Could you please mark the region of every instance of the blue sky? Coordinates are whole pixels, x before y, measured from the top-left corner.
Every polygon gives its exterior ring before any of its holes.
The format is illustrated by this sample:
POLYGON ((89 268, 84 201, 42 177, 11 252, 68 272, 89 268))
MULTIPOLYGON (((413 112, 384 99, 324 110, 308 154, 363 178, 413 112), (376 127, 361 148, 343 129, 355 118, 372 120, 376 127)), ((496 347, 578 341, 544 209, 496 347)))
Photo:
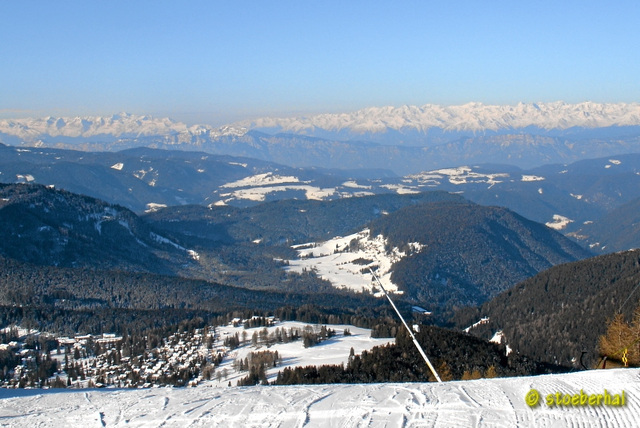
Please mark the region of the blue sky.
POLYGON ((561 1, 335 1, 31 1, 0 1, 0 117, 91 115, 108 115, 122 111, 171 117, 189 123, 222 124, 246 118, 351 111, 369 106, 438 104, 451 105, 475 101, 489 104, 552 101, 640 102, 640 1, 561 1))

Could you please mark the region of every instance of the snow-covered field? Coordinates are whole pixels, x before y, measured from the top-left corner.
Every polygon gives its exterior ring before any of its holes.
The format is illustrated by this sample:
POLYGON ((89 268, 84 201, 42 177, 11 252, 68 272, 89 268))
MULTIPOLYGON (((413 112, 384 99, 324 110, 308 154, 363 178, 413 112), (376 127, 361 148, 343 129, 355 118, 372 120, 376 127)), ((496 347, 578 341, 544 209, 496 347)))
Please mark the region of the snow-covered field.
POLYGON ((265 427, 333 427, 371 426, 376 427, 510 427, 521 426, 552 427, 636 427, 640 418, 640 369, 615 369, 583 372, 561 375, 448 382, 440 384, 428 383, 332 385, 231 387, 199 386, 195 388, 160 388, 141 390, 88 390, 72 391, 0 390, 0 426, 84 426, 215 427, 265 427), (545 398, 551 394, 604 394, 605 389, 611 396, 625 392, 625 405, 621 407, 604 406, 583 406, 549 407, 545 398), (525 398, 531 389, 537 390, 541 397, 539 406, 530 407, 525 398))
POLYGON ((555 230, 559 231, 565 228, 566 228, 569 223, 573 222, 574 221, 564 216, 558 214, 554 214, 553 216, 553 220, 549 222, 545 223, 546 226, 555 230))
POLYGON ((440 185, 442 181, 447 181, 452 184, 459 185, 474 183, 487 183, 489 188, 510 178, 509 173, 498 173, 488 174, 475 171, 473 167, 467 166, 462 166, 455 168, 446 168, 432 171, 428 171, 408 176, 409 179, 414 181, 419 185, 440 185))
MULTIPOLYGON (((320 277, 329 281, 335 288, 344 288, 359 292, 371 292, 380 297, 384 295, 380 289, 376 290, 376 283, 367 268, 378 268, 377 274, 385 289, 389 292, 401 293, 397 285, 391 282, 391 269, 392 265, 407 255, 396 248, 386 251, 387 241, 382 235, 371 237, 370 230, 366 229, 360 232, 343 237, 337 237, 321 243, 310 243, 293 246, 297 251, 299 258, 294 260, 289 260, 287 269, 296 272, 302 272, 306 270, 315 270, 320 277)), ((409 243, 412 252, 416 253, 422 249, 422 245, 418 243, 409 243)))
POLYGON ((236 384, 238 380, 246 376, 247 372, 237 372, 233 367, 234 361, 247 358, 250 353, 267 350, 278 353, 283 361, 276 367, 268 368, 266 374, 270 382, 275 380, 279 371, 287 367, 330 365, 347 364, 350 351, 353 348, 355 354, 360 354, 365 350, 395 342, 394 338, 372 338, 370 329, 361 328, 350 325, 325 325, 335 331, 336 335, 313 346, 305 348, 302 340, 285 343, 276 343, 268 347, 261 343, 256 346, 248 346, 254 333, 258 334, 265 329, 268 334, 273 334, 277 328, 287 331, 298 329, 301 333, 306 328, 311 328, 318 333, 321 326, 295 321, 276 322, 270 327, 258 327, 245 329, 241 326, 235 328, 231 325, 218 327, 219 339, 221 343, 225 338, 238 334, 240 338, 246 330, 247 344, 229 352, 227 356, 218 369, 221 371, 226 369, 227 376, 217 382, 219 385, 236 384), (347 336, 343 335, 346 329, 351 333, 347 336))

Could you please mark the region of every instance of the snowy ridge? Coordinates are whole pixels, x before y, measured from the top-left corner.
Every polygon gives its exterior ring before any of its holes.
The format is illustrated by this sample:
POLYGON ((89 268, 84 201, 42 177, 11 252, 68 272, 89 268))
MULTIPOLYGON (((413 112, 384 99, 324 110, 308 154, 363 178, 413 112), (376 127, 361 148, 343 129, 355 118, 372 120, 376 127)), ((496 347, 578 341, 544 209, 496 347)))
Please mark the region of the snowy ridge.
POLYGON ((15 426, 57 426, 82 424, 86 426, 202 426, 215 427, 242 426, 281 427, 285 426, 326 427, 371 427, 375 426, 398 427, 410 426, 433 427, 447 426, 468 427, 562 426, 581 427, 636 427, 640 411, 640 369, 615 369, 530 377, 486 379, 437 383, 322 385, 231 387, 200 386, 193 388, 159 388, 136 390, 114 389, 70 391, 16 390, 0 390, 0 422, 15 426), (562 394, 605 394, 605 389, 609 395, 625 393, 625 406, 548 406, 545 398, 558 392, 562 394), (540 399, 538 406, 530 407, 525 398, 533 388, 539 393, 540 399))
POLYGON ((455 106, 444 106, 428 104, 422 106, 382 107, 370 107, 350 113, 336 114, 322 114, 305 117, 283 118, 262 118, 251 121, 238 122, 237 125, 248 128, 277 128, 283 132, 306 133, 318 130, 337 131, 347 130, 354 133, 384 132, 388 129, 396 130, 409 129, 424 132, 434 127, 448 131, 459 130, 474 131, 523 128, 533 126, 545 129, 565 129, 573 127, 593 128, 615 126, 640 125, 640 103, 601 104, 590 102, 575 104, 560 102, 552 103, 520 103, 516 105, 485 105, 481 103, 471 103, 455 106))

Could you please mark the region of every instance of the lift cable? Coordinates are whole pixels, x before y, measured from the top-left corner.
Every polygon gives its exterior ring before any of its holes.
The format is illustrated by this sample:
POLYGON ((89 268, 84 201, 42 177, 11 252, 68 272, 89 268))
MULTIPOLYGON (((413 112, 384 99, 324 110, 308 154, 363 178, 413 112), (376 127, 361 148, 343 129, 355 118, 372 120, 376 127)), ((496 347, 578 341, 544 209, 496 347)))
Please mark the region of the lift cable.
POLYGON ((423 358, 431 372, 434 376, 438 382, 442 382, 440 378, 435 369, 429 360, 423 349, 419 343, 403 317, 392 300, 384 287, 381 282, 370 267, 369 270, 374 278, 377 282, 380 287, 383 291, 386 297, 392 306, 404 325, 408 332, 414 344, 423 358))

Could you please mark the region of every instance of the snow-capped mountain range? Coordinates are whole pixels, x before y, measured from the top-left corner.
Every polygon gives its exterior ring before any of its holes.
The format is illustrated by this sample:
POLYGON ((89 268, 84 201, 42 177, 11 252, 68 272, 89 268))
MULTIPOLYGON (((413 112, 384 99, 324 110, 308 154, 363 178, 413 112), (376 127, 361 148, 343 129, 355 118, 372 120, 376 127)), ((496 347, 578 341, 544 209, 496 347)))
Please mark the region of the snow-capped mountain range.
POLYGON ((16 146, 37 146, 89 151, 116 151, 140 147, 203 152, 213 154, 246 157, 293 167, 315 167, 370 170, 376 169, 403 175, 455 166, 499 163, 527 168, 554 163, 569 163, 584 159, 640 152, 640 103, 620 104, 601 104, 590 102, 575 104, 557 102, 500 106, 473 103, 457 106, 441 106, 435 105, 368 108, 351 113, 291 118, 265 118, 235 123, 217 128, 207 125, 190 125, 168 119, 122 113, 109 117, 86 117, 0 120, 0 143, 16 146))
POLYGON ((571 104, 560 102, 546 103, 520 103, 516 105, 486 105, 478 102, 454 106, 432 105, 395 107, 391 106, 366 108, 351 113, 321 114, 310 116, 275 118, 269 117, 243 121, 217 128, 207 125, 189 125, 166 118, 121 113, 108 117, 91 116, 83 117, 57 117, 10 119, 0 120, 0 133, 18 137, 27 142, 31 142, 48 137, 94 138, 98 136, 110 136, 116 138, 132 138, 144 136, 160 136, 184 134, 214 138, 225 136, 241 136, 250 130, 266 130, 314 136, 320 132, 346 132, 352 134, 384 133, 389 131, 411 130, 426 134, 431 130, 477 132, 521 129, 531 127, 547 130, 564 130, 577 127, 594 128, 617 126, 640 126, 640 103, 624 103, 606 104, 590 102, 571 104))
POLYGON ((59 117, 31 118, 0 120, 0 133, 21 138, 26 142, 33 142, 50 137, 63 137, 108 140, 120 138, 133 138, 153 136, 163 136, 184 134, 197 136, 206 135, 213 138, 225 135, 243 135, 247 130, 230 127, 215 128, 208 125, 197 125, 189 126, 183 123, 167 118, 158 118, 146 115, 137 115, 126 113, 121 113, 106 117, 97 116, 75 117, 59 117))
POLYGON ((640 103, 603 104, 591 102, 572 104, 561 102, 552 103, 520 103, 516 105, 487 105, 480 103, 471 103, 455 106, 444 106, 428 104, 422 106, 380 107, 365 108, 352 113, 336 114, 323 114, 305 117, 285 118, 263 118, 251 121, 238 122, 244 127, 251 129, 268 129, 277 128, 283 132, 310 134, 317 130, 336 131, 348 130, 353 133, 375 133, 396 130, 410 129, 425 133, 434 127, 447 131, 471 131, 476 132, 526 128, 531 126, 547 130, 556 129, 562 130, 574 127, 596 128, 615 126, 631 126, 640 125, 640 103))

